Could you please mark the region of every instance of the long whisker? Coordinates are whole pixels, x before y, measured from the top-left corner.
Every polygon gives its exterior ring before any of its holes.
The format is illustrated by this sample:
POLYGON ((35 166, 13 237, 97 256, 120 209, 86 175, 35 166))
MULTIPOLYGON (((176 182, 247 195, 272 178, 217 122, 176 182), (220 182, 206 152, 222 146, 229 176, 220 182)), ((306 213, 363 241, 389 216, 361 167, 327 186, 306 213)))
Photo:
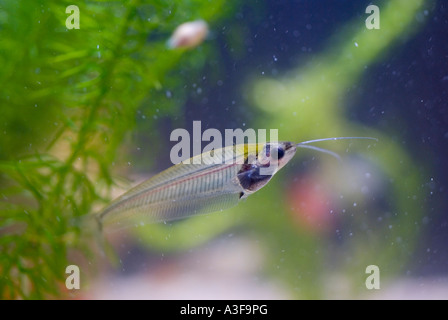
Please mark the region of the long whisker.
POLYGON ((377 138, 369 137, 334 137, 332 138, 327 138, 311 140, 298 143, 297 146, 312 143, 324 141, 342 140, 349 139, 363 139, 379 141, 378 140, 377 138))
POLYGON ((308 145, 305 145, 297 144, 297 147, 300 148, 312 149, 313 150, 328 154, 334 157, 339 161, 341 161, 341 158, 337 153, 330 151, 329 150, 317 147, 308 145))

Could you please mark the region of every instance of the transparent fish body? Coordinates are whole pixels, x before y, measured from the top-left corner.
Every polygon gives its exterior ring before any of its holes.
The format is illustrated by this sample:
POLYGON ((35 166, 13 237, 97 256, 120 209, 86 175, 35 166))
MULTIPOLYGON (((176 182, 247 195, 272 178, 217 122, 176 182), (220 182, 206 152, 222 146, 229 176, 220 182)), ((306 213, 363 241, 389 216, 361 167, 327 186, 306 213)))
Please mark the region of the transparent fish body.
POLYGON ((337 137, 312 140, 299 143, 285 142, 273 142, 258 144, 242 144, 210 151, 189 159, 162 172, 128 191, 114 201, 101 212, 95 216, 101 227, 122 227, 144 223, 151 223, 174 220, 188 217, 194 215, 222 211, 238 204, 240 200, 259 190, 267 184, 274 175, 293 158, 298 148, 305 148, 330 154, 340 160, 339 155, 328 150, 309 145, 311 143, 334 140, 359 139, 378 140, 370 137, 337 137))
POLYGON ((213 152, 222 152, 223 162, 215 164, 212 157, 213 153, 205 153, 187 160, 191 164, 181 163, 166 170, 133 188, 115 200, 97 216, 102 228, 111 226, 118 227, 141 223, 150 223, 174 220, 198 214, 220 211, 234 206, 239 202, 244 190, 237 178, 238 174, 249 155, 257 155, 260 145, 255 144, 248 144, 227 147, 213 152))

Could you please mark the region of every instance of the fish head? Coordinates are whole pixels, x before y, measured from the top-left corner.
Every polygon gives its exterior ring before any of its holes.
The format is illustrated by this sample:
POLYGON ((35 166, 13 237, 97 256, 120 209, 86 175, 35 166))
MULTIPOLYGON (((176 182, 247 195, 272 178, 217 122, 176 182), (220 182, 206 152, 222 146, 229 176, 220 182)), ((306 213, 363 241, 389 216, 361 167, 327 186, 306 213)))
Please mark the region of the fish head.
POLYGON ((261 152, 258 156, 258 162, 260 166, 266 168, 270 168, 270 171, 264 170, 268 173, 265 173, 273 175, 290 161, 294 156, 296 152, 296 144, 286 141, 281 142, 271 142, 264 144, 263 148, 261 152))
POLYGON ((252 154, 248 156, 246 163, 242 166, 237 176, 239 184, 243 189, 243 197, 244 197, 257 191, 266 185, 274 175, 277 172, 291 160, 295 154, 297 146, 290 142, 269 142, 258 146, 257 151, 258 151, 256 156, 252 154))

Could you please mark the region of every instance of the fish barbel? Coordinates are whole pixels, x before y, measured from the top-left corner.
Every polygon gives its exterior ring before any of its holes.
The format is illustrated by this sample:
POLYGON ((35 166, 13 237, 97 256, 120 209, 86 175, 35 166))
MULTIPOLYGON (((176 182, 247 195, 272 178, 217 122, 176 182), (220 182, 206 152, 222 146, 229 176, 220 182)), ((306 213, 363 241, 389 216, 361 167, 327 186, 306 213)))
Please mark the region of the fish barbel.
POLYGON ((328 150, 319 148, 308 144, 322 141, 348 139, 363 139, 378 140, 370 137, 339 137, 307 141, 296 144, 289 142, 275 142, 252 144, 240 144, 206 152, 171 167, 126 192, 111 203, 95 216, 101 228, 111 227, 118 228, 134 224, 168 221, 184 218, 194 215, 208 213, 225 210, 238 204, 238 202, 264 187, 277 172, 292 159, 296 152, 297 148, 306 148, 328 153, 338 158, 337 154, 328 150))

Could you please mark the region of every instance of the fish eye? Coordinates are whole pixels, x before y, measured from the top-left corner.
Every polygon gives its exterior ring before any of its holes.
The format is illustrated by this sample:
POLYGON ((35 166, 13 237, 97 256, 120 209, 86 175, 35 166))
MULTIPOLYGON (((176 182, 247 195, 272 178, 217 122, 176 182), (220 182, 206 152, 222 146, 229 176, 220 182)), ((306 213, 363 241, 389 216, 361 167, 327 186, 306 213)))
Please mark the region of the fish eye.
POLYGON ((271 153, 272 155, 276 155, 277 160, 279 160, 283 158, 285 153, 284 149, 279 147, 280 148, 273 148, 272 152, 271 153))

